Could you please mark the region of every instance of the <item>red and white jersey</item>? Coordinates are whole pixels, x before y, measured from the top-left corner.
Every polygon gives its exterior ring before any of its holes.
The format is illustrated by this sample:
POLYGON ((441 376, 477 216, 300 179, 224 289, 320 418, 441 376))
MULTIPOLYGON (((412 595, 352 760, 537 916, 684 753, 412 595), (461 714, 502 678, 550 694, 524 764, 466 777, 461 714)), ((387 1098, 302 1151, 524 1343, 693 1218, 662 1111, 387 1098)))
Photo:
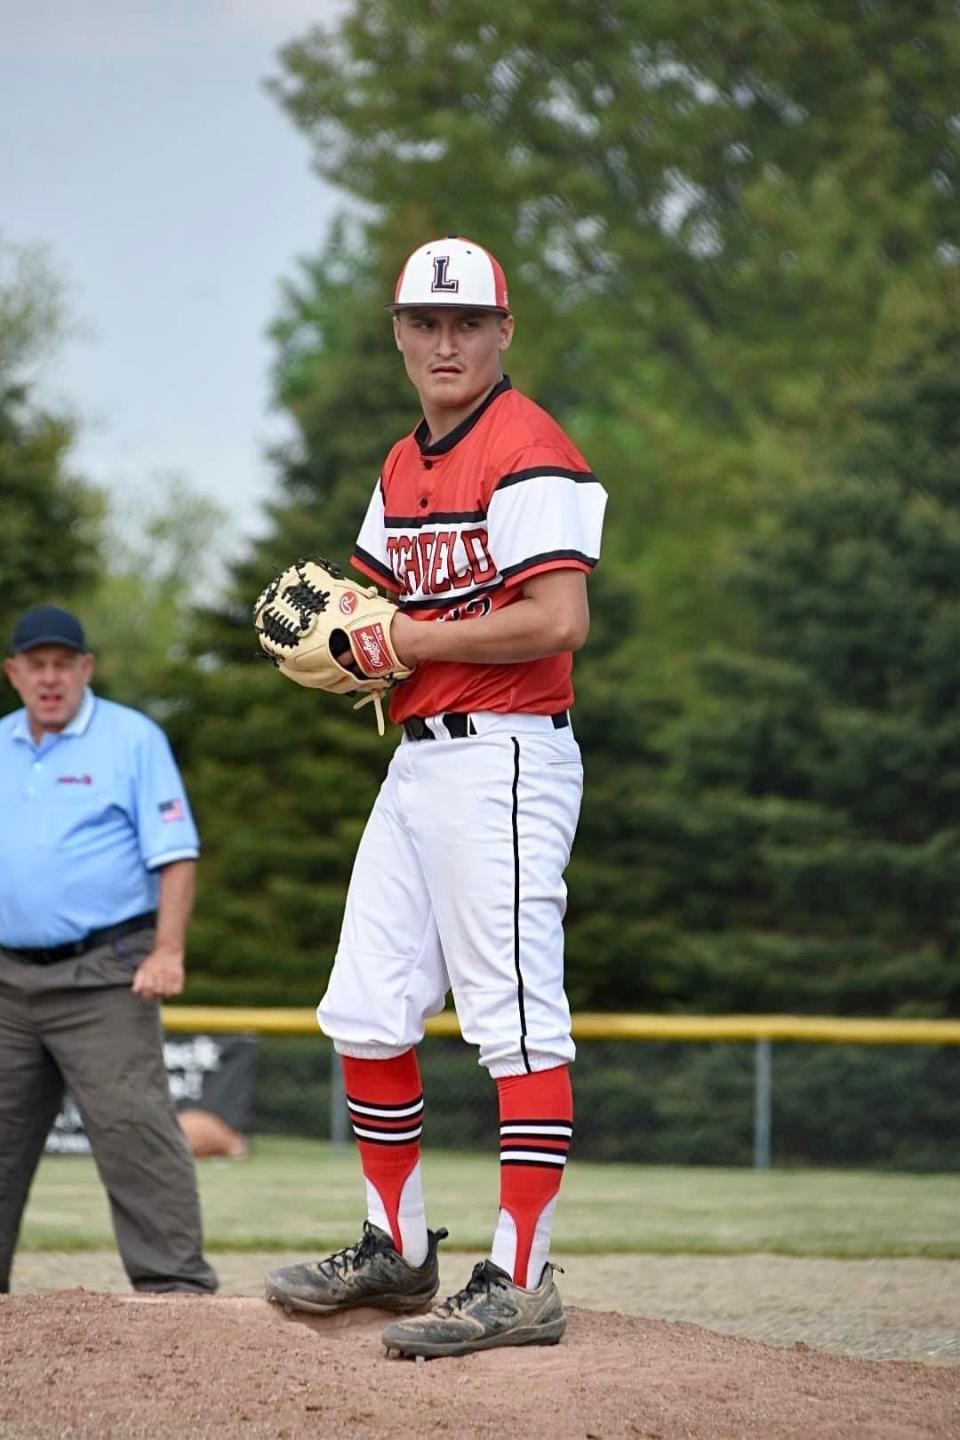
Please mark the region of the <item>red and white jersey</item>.
MULTIPOLYGON (((350 563, 392 593, 411 618, 449 623, 477 618, 520 600, 523 582, 540 573, 567 567, 589 572, 598 561, 606 493, 575 444, 545 411, 513 388, 506 376, 478 408, 442 440, 430 445, 425 421, 391 449, 365 517, 350 563)), ((410 716, 475 711, 554 713, 572 704, 572 653, 564 652, 525 663, 487 664, 425 661, 391 693, 390 717, 398 724, 410 716)))

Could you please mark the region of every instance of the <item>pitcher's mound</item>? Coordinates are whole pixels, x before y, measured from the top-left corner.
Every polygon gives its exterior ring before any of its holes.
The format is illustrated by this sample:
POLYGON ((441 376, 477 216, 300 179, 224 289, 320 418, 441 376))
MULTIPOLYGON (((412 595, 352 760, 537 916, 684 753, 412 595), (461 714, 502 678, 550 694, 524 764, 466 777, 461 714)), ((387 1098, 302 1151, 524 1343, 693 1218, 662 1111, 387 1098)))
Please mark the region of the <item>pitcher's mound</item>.
POLYGON ((568 1308, 568 1334, 558 1346, 506 1349, 423 1363, 387 1359, 379 1334, 388 1317, 368 1309, 330 1319, 288 1316, 259 1298, 134 1297, 72 1290, 0 1298, 0 1437, 140 1438, 213 1437, 222 1440, 256 1440, 265 1437, 467 1437, 471 1440, 579 1440, 642 1437, 646 1440, 905 1440, 960 1440, 960 1369, 895 1361, 871 1362, 723 1336, 696 1326, 568 1308))

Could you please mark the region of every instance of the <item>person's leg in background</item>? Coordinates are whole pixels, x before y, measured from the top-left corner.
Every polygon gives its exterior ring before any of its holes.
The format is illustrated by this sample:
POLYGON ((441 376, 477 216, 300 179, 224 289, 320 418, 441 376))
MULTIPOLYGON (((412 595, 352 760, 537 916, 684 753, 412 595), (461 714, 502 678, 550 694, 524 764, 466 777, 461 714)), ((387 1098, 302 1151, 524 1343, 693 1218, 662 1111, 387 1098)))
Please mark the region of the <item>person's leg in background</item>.
POLYGON ((29 967, 0 955, 0 1294, 9 1292, 13 1257, 29 1192, 46 1140, 62 1102, 64 1091, 62 1075, 43 1043, 33 1019, 24 987, 29 985, 29 967))
POLYGON ((218 1283, 216 1273, 204 1257, 202 1223, 195 1164, 175 1111, 164 1061, 159 1001, 144 1000, 129 988, 134 966, 151 949, 150 931, 126 944, 129 958, 123 959, 107 946, 90 952, 77 962, 77 984, 69 990, 48 992, 43 996, 47 1041, 79 1110, 110 1205, 120 1257, 134 1289, 146 1292, 188 1291, 212 1294, 218 1283))

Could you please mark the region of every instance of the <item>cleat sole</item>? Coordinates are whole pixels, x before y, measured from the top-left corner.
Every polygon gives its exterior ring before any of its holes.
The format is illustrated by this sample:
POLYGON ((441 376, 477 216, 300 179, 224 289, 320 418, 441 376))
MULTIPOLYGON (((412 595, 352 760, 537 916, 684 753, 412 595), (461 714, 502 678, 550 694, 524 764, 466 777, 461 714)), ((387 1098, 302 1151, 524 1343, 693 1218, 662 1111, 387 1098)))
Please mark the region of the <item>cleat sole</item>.
POLYGON ((387 1353, 419 1361, 429 1359, 462 1356, 482 1350, 512 1346, 539 1345, 555 1345, 560 1342, 566 1327, 564 1318, 547 1325, 530 1329, 521 1329, 498 1336, 493 1336, 473 1341, 447 1342, 433 1342, 417 1340, 398 1343, 394 1340, 387 1348, 387 1353))
POLYGON ((437 1291, 419 1297, 387 1295, 352 1298, 336 1303, 318 1303, 299 1298, 272 1293, 267 1290, 264 1298, 272 1304, 281 1306, 285 1314, 289 1315, 295 1311, 319 1315, 335 1314, 349 1309, 367 1307, 401 1314, 420 1313, 428 1310, 437 1291))

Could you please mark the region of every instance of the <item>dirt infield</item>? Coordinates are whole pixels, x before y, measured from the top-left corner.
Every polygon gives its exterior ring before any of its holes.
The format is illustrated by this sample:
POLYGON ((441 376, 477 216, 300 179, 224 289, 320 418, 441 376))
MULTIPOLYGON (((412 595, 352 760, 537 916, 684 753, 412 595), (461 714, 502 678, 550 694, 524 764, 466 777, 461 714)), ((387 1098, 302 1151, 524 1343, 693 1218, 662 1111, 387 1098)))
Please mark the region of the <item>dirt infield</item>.
MULTIPOLYGON (((217 1256, 224 1292, 214 1299, 137 1297, 125 1292, 115 1256, 18 1256, 13 1295, 0 1299, 0 1436, 29 1440, 239 1437, 458 1437, 577 1440, 641 1437, 647 1440, 954 1440, 960 1438, 960 1263, 791 1261, 778 1257, 576 1257, 561 1282, 568 1309, 568 1333, 560 1346, 490 1352, 460 1359, 421 1363, 386 1359, 379 1337, 385 1317, 368 1309, 329 1319, 289 1319, 256 1295, 264 1267, 289 1257, 217 1256), (704 1324, 642 1314, 644 1290, 653 1310, 697 1311, 704 1324), (742 1333, 751 1319, 774 1344, 742 1333), (583 1308, 598 1284, 604 1309, 583 1308), (79 1288, 77 1276, 101 1281, 98 1290, 79 1288), (871 1360, 863 1353, 927 1358, 871 1360), (635 1313, 611 1309, 621 1296, 635 1313)), ((444 1287, 459 1285, 472 1257, 448 1256, 444 1287)))

